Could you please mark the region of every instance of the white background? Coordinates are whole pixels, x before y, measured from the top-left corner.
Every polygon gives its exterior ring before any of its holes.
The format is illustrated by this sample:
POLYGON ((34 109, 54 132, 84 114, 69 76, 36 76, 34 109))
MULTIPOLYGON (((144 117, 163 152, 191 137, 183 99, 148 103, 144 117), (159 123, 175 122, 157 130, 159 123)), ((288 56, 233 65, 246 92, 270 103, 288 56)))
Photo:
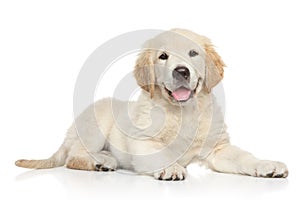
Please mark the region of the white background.
MULTIPOLYGON (((89 201, 138 200, 172 200, 181 201, 185 198, 191 198, 195 201, 221 200, 230 201, 250 200, 267 201, 299 200, 299 132, 298 128, 300 111, 299 104, 300 35, 299 24, 300 15, 298 2, 289 0, 253 1, 202 1, 198 0, 172 1, 153 0, 147 1, 46 1, 12 1, 0 2, 0 87, 1 103, 0 108, 1 138, 1 169, 0 173, 1 193, 1 201, 47 201, 74 200, 89 201), (174 183, 156 181, 149 177, 118 173, 102 173, 68 170, 64 168, 33 171, 15 167, 13 162, 19 158, 44 158, 50 156, 59 146, 64 138, 64 134, 73 119, 73 91, 77 76, 85 60, 99 45, 120 34, 141 29, 169 29, 175 27, 187 28, 211 38, 227 66, 223 83, 226 96, 226 117, 232 142, 262 158, 283 161, 288 165, 290 173, 288 179, 263 179, 214 173, 194 165, 189 168, 190 174, 186 181, 174 183)), ((128 64, 124 67, 131 71, 135 60, 128 60, 128 64)), ((108 85, 105 92, 113 91, 112 86, 108 85)), ((110 82, 119 82, 112 77, 110 82)))

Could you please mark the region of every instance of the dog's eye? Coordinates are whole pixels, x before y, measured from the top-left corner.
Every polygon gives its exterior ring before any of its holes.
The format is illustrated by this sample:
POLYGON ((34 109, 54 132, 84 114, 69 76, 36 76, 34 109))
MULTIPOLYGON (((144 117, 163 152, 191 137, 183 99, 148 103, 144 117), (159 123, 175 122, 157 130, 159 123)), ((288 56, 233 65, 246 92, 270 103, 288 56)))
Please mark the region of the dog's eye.
POLYGON ((165 53, 162 53, 159 57, 159 59, 163 60, 167 60, 169 56, 164 52, 165 53))
POLYGON ((189 56, 192 57, 199 55, 197 54, 199 53, 194 50, 190 50, 189 52, 189 56))

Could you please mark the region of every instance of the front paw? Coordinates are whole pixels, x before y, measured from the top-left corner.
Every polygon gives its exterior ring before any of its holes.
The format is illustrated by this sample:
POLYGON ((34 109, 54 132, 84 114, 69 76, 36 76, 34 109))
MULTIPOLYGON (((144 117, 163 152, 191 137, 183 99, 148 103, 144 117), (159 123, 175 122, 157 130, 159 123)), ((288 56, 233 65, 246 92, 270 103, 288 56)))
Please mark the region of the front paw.
POLYGON ((255 172, 255 176, 258 177, 277 178, 286 178, 288 175, 288 170, 285 164, 280 162, 264 160, 260 160, 256 165, 255 172))
POLYGON ((154 175, 155 179, 162 180, 171 181, 175 181, 184 180, 186 176, 186 169, 177 163, 169 167, 154 173, 154 175))

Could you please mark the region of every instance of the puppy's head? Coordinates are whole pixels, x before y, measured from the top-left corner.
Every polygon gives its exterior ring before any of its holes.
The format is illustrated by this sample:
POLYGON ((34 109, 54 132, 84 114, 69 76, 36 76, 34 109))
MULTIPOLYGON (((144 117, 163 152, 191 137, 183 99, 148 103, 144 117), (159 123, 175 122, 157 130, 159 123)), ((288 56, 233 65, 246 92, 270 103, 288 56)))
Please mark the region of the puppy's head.
POLYGON ((193 98, 202 90, 210 93, 211 89, 221 81, 223 77, 223 68, 225 65, 208 38, 199 35, 187 30, 181 29, 173 29, 173 30, 165 32, 146 42, 143 50, 137 59, 134 73, 138 84, 146 91, 149 92, 151 99, 155 96, 155 90, 159 89, 164 98, 173 104, 181 104, 186 103, 193 98))

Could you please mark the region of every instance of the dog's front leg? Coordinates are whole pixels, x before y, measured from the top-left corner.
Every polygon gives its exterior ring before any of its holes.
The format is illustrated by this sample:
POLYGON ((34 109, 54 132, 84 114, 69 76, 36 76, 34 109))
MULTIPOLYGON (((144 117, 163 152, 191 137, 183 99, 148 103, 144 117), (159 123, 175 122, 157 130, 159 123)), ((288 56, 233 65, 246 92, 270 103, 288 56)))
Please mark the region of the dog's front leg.
POLYGON ((139 173, 143 174, 152 175, 155 179, 162 180, 184 180, 186 176, 186 169, 182 166, 177 163, 178 157, 181 155, 177 155, 176 152, 172 152, 171 149, 159 142, 150 140, 146 140, 144 141, 140 141, 137 143, 130 145, 135 145, 130 150, 132 157, 132 164, 133 170, 139 173))
POLYGON ((288 176, 288 171, 286 165, 280 162, 275 161, 261 160, 258 159, 248 152, 242 150, 236 147, 229 144, 223 144, 225 145, 220 145, 216 147, 212 153, 206 158, 205 162, 207 166, 213 170, 220 172, 229 173, 242 174, 254 176, 259 177, 267 177, 284 178, 288 176))

